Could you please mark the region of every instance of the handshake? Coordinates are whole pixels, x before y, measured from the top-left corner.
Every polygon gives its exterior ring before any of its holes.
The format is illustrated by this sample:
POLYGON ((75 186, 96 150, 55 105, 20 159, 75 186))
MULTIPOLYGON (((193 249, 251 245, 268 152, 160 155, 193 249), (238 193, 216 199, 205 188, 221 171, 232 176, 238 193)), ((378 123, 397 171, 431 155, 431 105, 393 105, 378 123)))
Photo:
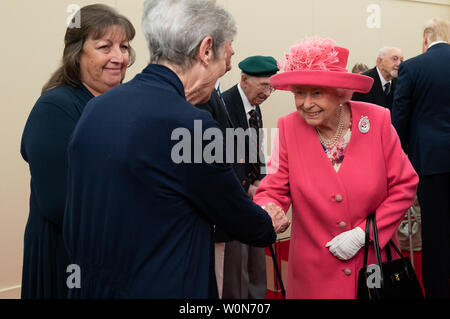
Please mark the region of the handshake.
POLYGON ((271 218, 274 229, 277 234, 282 233, 287 230, 290 224, 289 220, 286 216, 284 212, 280 207, 273 203, 270 203, 263 207, 271 218))

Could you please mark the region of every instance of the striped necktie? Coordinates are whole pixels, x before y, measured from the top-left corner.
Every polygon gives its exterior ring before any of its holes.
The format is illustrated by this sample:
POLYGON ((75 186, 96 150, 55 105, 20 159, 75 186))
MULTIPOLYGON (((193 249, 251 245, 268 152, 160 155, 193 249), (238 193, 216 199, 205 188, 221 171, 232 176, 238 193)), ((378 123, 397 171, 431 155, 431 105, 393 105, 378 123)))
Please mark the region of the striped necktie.
POLYGON ((249 176, 251 183, 259 179, 260 173, 260 162, 259 158, 260 154, 261 146, 259 139, 259 118, 255 109, 249 112, 250 117, 249 120, 249 127, 254 130, 251 130, 249 150, 249 159, 254 159, 254 155, 256 152, 256 162, 249 162, 249 176))
POLYGON ((384 85, 384 92, 386 96, 389 95, 389 94, 391 90, 391 84, 392 83, 388 82, 384 85))

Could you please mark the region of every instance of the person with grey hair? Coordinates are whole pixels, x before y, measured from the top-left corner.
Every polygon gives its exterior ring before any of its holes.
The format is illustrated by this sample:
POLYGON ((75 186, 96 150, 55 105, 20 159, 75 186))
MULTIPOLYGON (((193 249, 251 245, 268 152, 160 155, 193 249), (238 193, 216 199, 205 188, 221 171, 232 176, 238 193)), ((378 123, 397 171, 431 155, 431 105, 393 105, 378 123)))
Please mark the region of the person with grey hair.
POLYGON ((63 237, 72 262, 81 268, 80 286, 69 291, 69 298, 217 298, 217 290, 214 269, 214 244, 212 237, 215 225, 234 237, 253 245, 263 247, 274 243, 277 233, 285 230, 290 223, 280 211, 270 207, 265 210, 252 202, 239 184, 230 164, 208 161, 205 157, 209 141, 202 137, 207 133, 217 133, 215 142, 221 143, 220 128, 208 112, 195 108, 193 104, 202 103, 208 100, 218 78, 225 73, 236 28, 232 16, 213 1, 203 0, 146 0, 141 24, 150 49, 151 63, 131 81, 89 102, 73 134, 68 149, 69 168, 67 202, 64 220, 63 237), (221 192, 209 185, 220 185, 221 192))
POLYGON ((378 52, 375 67, 360 74, 368 76, 374 79, 374 83, 371 89, 368 93, 360 93, 358 92, 353 95, 352 100, 365 102, 379 105, 387 108, 392 111, 392 107, 394 92, 395 92, 399 66, 403 59, 403 54, 400 48, 393 47, 383 47, 378 52))

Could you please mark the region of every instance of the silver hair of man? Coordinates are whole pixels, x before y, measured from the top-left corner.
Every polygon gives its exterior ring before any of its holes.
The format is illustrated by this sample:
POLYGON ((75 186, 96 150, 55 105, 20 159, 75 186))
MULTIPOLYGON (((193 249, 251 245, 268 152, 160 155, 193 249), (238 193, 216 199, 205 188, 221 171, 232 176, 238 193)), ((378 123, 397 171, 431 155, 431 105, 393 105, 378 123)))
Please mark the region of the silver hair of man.
POLYGON ((237 30, 236 24, 234 18, 226 11, 217 5, 215 0, 145 0, 142 21, 142 27, 150 52, 150 63, 156 63, 167 62, 177 66, 183 71, 190 68, 194 60, 203 39, 208 36, 211 36, 213 40, 213 53, 215 58, 226 40, 231 42, 236 34, 237 30))
POLYGON ((392 50, 390 49, 395 49, 401 51, 401 49, 395 47, 391 47, 387 46, 386 47, 380 48, 377 54, 377 59, 380 58, 384 58, 388 51, 392 50))

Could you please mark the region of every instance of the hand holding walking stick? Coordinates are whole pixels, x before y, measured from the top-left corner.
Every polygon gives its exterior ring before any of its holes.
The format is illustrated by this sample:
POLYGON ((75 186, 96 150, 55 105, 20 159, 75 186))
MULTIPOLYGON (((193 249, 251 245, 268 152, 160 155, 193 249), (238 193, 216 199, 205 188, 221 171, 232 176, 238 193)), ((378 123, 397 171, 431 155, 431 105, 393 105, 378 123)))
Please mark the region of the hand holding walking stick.
MULTIPOLYGON (((272 219, 272 224, 273 222, 274 229, 277 234, 281 233, 287 230, 290 224, 290 222, 283 210, 278 206, 273 203, 268 203, 264 208, 272 219)), ((275 254, 272 246, 269 246, 270 251, 275 269, 278 282, 279 282, 280 287, 283 297, 286 298, 284 286, 282 280, 281 274, 275 254)))

